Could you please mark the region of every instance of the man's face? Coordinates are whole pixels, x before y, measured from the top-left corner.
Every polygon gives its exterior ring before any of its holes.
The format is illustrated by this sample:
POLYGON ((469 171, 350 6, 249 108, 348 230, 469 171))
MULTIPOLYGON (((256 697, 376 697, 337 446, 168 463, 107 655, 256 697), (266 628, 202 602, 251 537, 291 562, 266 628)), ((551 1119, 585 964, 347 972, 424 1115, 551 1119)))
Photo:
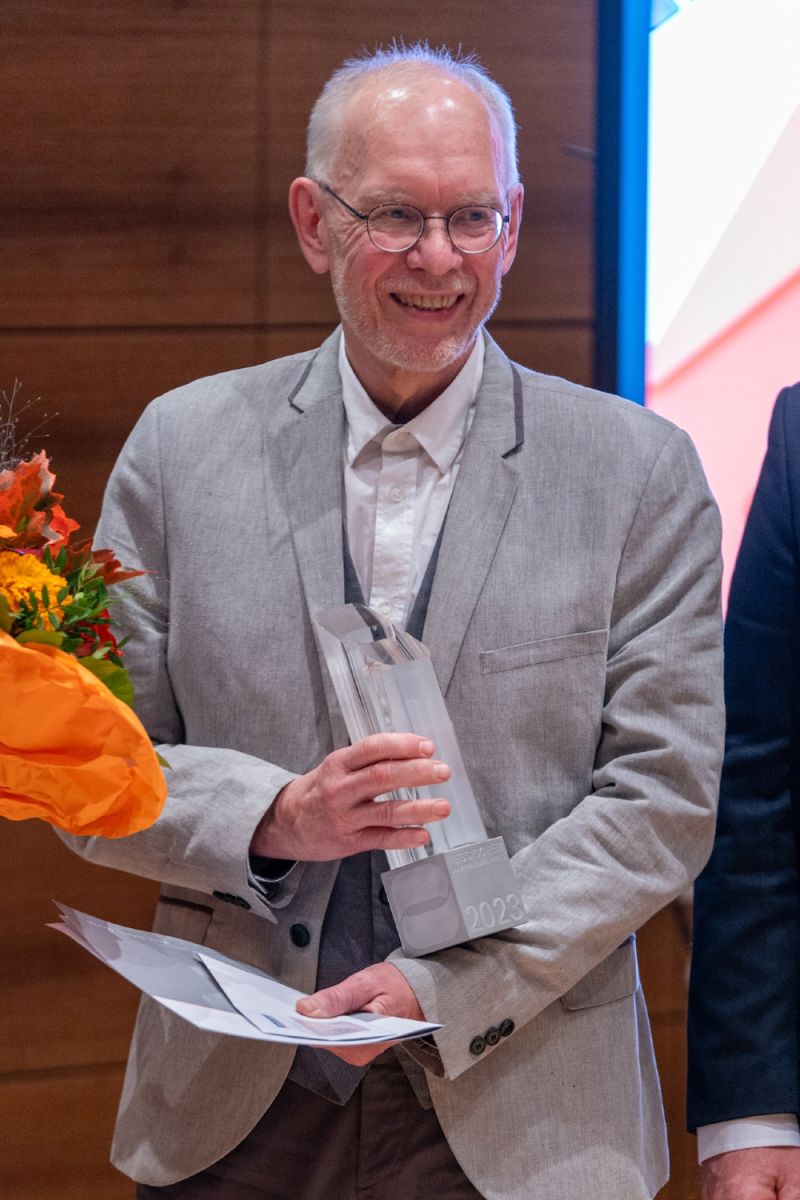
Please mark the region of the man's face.
POLYGON ((367 365, 370 373, 388 370, 453 375, 467 357, 479 329, 499 300, 501 280, 514 258, 522 188, 507 191, 500 138, 481 98, 468 87, 444 76, 431 75, 409 87, 385 82, 366 86, 350 105, 340 152, 328 183, 360 213, 387 202, 400 201, 417 207, 424 215, 446 216, 469 204, 487 204, 513 216, 495 247, 477 256, 460 253, 452 246, 443 221, 428 221, 421 239, 411 250, 392 255, 375 247, 367 235, 366 224, 346 212, 333 197, 323 193, 320 200, 333 288, 353 366, 367 365))

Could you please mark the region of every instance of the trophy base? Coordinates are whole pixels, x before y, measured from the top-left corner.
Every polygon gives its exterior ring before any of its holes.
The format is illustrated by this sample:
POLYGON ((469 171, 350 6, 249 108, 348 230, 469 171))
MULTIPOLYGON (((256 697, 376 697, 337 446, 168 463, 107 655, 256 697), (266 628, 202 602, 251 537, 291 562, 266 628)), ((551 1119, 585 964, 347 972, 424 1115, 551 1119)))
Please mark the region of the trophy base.
POLYGON ((382 873, 382 880, 405 954, 416 957, 520 925, 528 919, 503 839, 497 838, 461 846, 382 873))

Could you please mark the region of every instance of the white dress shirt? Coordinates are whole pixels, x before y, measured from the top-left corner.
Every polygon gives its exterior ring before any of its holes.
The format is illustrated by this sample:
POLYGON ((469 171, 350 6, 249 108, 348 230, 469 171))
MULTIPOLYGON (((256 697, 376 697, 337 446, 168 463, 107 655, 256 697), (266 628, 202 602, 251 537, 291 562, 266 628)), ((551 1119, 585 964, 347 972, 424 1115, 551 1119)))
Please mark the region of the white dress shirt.
POLYGON ((700 1163, 713 1156, 727 1151, 759 1147, 800 1146, 800 1130, 797 1117, 793 1114, 768 1114, 724 1121, 699 1127, 697 1131, 698 1145, 698 1158, 700 1163))
POLYGON ((344 336, 340 341, 339 362, 347 421, 343 461, 345 521, 351 555, 367 604, 395 623, 404 623, 410 615, 451 497, 473 416, 484 365, 484 339, 479 336, 470 355, 455 379, 427 408, 403 425, 392 424, 372 402, 347 359, 344 336))

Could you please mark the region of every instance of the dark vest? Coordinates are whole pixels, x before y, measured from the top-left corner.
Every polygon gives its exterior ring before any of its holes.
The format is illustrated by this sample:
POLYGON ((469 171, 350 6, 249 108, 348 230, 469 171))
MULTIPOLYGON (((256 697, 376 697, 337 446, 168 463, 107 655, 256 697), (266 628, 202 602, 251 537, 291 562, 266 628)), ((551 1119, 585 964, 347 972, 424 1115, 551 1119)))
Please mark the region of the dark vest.
MULTIPOLYGON (((316 985, 318 990, 331 986, 365 967, 385 960, 400 943, 395 925, 381 882, 381 874, 388 868, 384 851, 361 852, 342 860, 330 898, 322 928, 316 985)), ((288 1078, 334 1103, 345 1104, 356 1088, 368 1067, 353 1067, 328 1052, 299 1047, 288 1078)), ((444 527, 443 523, 406 627, 410 634, 421 641, 444 527)), ((346 537, 343 535, 345 603, 365 603, 346 537)))

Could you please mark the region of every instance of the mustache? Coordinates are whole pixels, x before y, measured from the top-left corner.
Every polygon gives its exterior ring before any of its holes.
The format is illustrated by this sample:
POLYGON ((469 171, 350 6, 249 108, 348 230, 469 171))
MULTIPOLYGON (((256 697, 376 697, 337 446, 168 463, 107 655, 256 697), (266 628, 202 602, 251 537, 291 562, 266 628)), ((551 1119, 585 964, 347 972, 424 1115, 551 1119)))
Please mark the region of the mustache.
POLYGON ((470 288, 469 282, 466 278, 455 275, 447 278, 432 277, 428 279, 421 276, 416 276, 410 281, 407 277, 382 281, 381 290, 387 293, 399 293, 414 294, 429 293, 439 295, 456 295, 468 292, 470 288))

